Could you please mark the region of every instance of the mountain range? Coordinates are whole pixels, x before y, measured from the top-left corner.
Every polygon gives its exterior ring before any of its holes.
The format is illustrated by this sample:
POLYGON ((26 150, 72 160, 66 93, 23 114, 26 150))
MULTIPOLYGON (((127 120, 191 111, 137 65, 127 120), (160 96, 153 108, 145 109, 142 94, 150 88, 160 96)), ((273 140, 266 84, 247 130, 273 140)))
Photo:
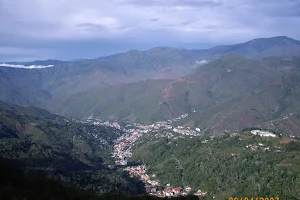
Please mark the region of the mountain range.
POLYGON ((212 134, 238 130, 253 126, 257 126, 262 123, 282 117, 293 112, 298 113, 300 74, 299 57, 277 59, 276 65, 273 58, 256 61, 250 60, 231 54, 214 61, 200 68, 192 74, 186 77, 173 80, 149 80, 108 87, 104 89, 96 89, 77 94, 64 99, 57 99, 49 101, 43 105, 43 107, 66 116, 78 116, 85 118, 92 116, 96 118, 123 121, 128 121, 148 124, 157 121, 163 121, 177 117, 184 113, 189 113, 188 117, 179 123, 184 124, 205 129, 209 129, 212 134))
POLYGON ((72 62, 52 60, 27 63, 18 63, 25 66, 34 65, 55 65, 51 67, 42 69, 24 69, 4 67, 0 67, 0 99, 12 103, 39 106, 57 114, 80 119, 92 116, 107 120, 114 120, 147 123, 174 118, 184 113, 190 113, 189 117, 180 123, 208 129, 210 133, 220 133, 259 125, 289 114, 293 110, 297 111, 298 90, 293 85, 298 83, 300 45, 299 41, 283 36, 255 39, 241 44, 220 46, 204 50, 189 50, 164 47, 158 47, 145 51, 131 51, 94 59, 76 61, 72 62))

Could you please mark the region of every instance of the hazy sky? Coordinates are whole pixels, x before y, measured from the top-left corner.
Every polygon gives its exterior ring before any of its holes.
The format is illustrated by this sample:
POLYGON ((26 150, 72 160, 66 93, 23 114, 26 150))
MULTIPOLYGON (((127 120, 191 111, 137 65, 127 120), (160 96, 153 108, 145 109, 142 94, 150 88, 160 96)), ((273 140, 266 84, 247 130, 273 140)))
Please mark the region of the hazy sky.
POLYGON ((285 35, 300 40, 300 0, 0 0, 0 61, 26 61, 40 59, 59 59, 92 58, 133 49, 139 49, 143 50, 157 46, 167 46, 185 48, 205 48, 220 44, 230 44, 242 42, 255 38, 285 35))

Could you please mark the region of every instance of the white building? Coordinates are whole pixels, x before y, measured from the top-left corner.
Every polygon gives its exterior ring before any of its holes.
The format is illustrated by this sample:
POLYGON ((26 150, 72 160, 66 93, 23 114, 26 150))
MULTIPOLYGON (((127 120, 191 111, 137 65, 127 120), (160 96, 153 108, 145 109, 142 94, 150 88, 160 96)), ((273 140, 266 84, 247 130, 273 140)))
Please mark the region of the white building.
POLYGON ((258 135, 266 137, 276 137, 276 134, 275 134, 271 132, 258 130, 251 130, 251 133, 255 135, 258 135))

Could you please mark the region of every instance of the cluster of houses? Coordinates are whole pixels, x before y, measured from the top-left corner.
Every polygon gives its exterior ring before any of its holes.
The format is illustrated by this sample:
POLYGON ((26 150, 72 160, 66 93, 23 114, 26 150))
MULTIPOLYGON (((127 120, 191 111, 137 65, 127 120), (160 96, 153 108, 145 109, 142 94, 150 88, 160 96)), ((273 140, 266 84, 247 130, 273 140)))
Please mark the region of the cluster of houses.
POLYGON ((201 196, 203 197, 207 195, 207 192, 200 190, 192 191, 192 188, 190 186, 180 187, 174 187, 174 188, 168 184, 166 188, 160 193, 157 193, 156 196, 163 197, 170 197, 187 196, 188 194, 192 194, 196 196, 201 196))
POLYGON ((273 133, 268 131, 256 130, 251 130, 251 133, 255 135, 260 135, 262 137, 276 137, 276 134, 273 133))
POLYGON ((202 129, 198 128, 193 129, 189 127, 177 126, 175 127, 170 124, 166 122, 159 122, 149 125, 136 125, 136 127, 139 131, 143 133, 147 133, 153 131, 158 131, 158 130, 162 131, 166 131, 170 133, 175 133, 183 135, 192 136, 201 136, 201 130, 202 129))
MULTIPOLYGON (((143 125, 135 123, 132 124, 134 125, 129 125, 127 126, 132 126, 137 130, 143 133, 147 133, 154 130, 158 130, 162 129, 169 130, 173 130, 174 128, 171 124, 180 120, 187 117, 188 116, 187 112, 186 114, 180 115, 179 117, 165 121, 158 122, 148 125, 143 125)), ((192 129, 188 127, 186 130, 188 132, 192 129)), ((198 128, 195 129, 197 130, 195 131, 200 132, 200 129, 198 128)), ((179 126, 177 129, 182 129, 184 128, 179 126)))
POLYGON ((103 122, 99 121, 98 121, 91 122, 95 125, 102 125, 112 127, 117 129, 121 129, 121 127, 119 123, 117 122, 111 122, 107 121, 103 122))
POLYGON ((183 135, 196 136, 200 136, 200 127, 193 130, 189 127, 185 127, 181 126, 174 127, 170 124, 188 116, 188 114, 184 114, 180 116, 171 120, 161 122, 157 122, 153 124, 149 125, 142 125, 135 123, 129 124, 123 129, 118 122, 103 122, 98 119, 88 119, 88 123, 89 122, 95 125, 104 125, 117 128, 127 133, 124 134, 115 141, 114 149, 112 153, 112 157, 116 158, 115 163, 118 165, 127 165, 127 159, 132 156, 132 147, 136 141, 141 135, 149 132, 154 131, 160 130, 160 137, 166 136, 164 137, 174 137, 173 133, 177 133, 183 135))
POLYGON ((184 113, 186 114, 183 114, 178 117, 167 121, 169 124, 174 123, 172 122, 176 122, 187 117, 188 117, 188 113, 184 113))
POLYGON ((248 148, 252 150, 252 151, 256 151, 260 150, 265 151, 270 151, 271 149, 275 151, 273 152, 280 152, 282 151, 281 147, 276 146, 272 147, 272 148, 261 143, 256 144, 258 145, 250 144, 245 147, 248 148))
POLYGON ((180 187, 173 187, 168 184, 163 190, 162 188, 159 181, 157 180, 151 180, 151 176, 152 178, 156 177, 155 174, 154 174, 150 176, 147 174, 147 167, 144 163, 144 165, 133 166, 129 166, 124 169, 126 171, 133 177, 137 177, 142 181, 144 182, 146 191, 151 195, 159 197, 172 197, 185 196, 189 194, 193 194, 197 196, 206 196, 207 192, 200 190, 192 191, 192 189, 190 186, 180 187))
POLYGON ((202 135, 199 133, 201 132, 200 128, 195 128, 197 129, 193 130, 189 127, 186 128, 182 126, 178 126, 175 128, 173 128, 173 132, 174 132, 185 135, 192 136, 198 136, 202 135))
POLYGON ((267 147, 262 144, 263 143, 258 143, 258 145, 256 145, 250 144, 246 146, 246 148, 250 148, 252 151, 256 151, 260 149, 264 151, 270 150, 270 148, 268 145, 267 147))
POLYGON ((132 147, 134 144, 134 143, 142 134, 136 131, 128 133, 126 133, 119 137, 115 143, 112 154, 112 158, 113 157, 116 159, 115 162, 117 165, 127 165, 127 158, 130 158, 132 155, 132 147))
POLYGON ((137 134, 141 134, 159 130, 160 132, 165 131, 167 131, 165 136, 169 137, 173 137, 173 133, 190 136, 200 136, 201 134, 201 130, 202 129, 198 128, 193 129, 189 127, 178 126, 176 127, 172 126, 172 123, 180 120, 185 118, 189 115, 186 113, 187 114, 183 114, 176 118, 165 121, 158 122, 148 125, 142 125, 137 123, 129 124, 125 127, 121 127, 119 123, 115 122, 103 121, 99 119, 95 119, 91 117, 87 119, 88 120, 84 123, 91 123, 95 125, 103 125, 113 127, 123 131, 126 132, 117 142, 116 145, 117 145, 113 154, 113 157, 118 157, 122 159, 122 161, 124 157, 128 157, 128 155, 130 151, 128 151, 121 153, 121 150, 124 150, 124 146, 128 147, 128 145, 125 145, 124 141, 122 142, 119 140, 124 140, 129 141, 133 139, 134 138, 136 139, 137 134), (121 155, 121 154, 127 154, 122 156, 121 155))
POLYGON ((108 121, 102 121, 102 120, 98 118, 94 118, 90 117, 85 121, 82 121, 82 123, 89 123, 95 125, 100 125, 112 127, 117 129, 122 130, 121 125, 116 121, 112 122, 108 121))
MULTIPOLYGON (((138 177, 139 179, 145 183, 146 190, 147 188, 149 192, 150 192, 155 190, 156 192, 157 187, 161 185, 160 184, 158 180, 151 180, 149 175, 147 173, 147 166, 144 164, 142 165, 133 166, 129 167, 129 166, 124 169, 126 171, 130 174, 130 176, 134 177, 138 177)), ((153 174, 152 177, 155 177, 155 174, 153 174)))
POLYGON ((189 194, 190 193, 191 193, 192 188, 190 186, 180 187, 174 187, 174 188, 168 184, 167 185, 167 186, 160 194, 161 197, 170 197, 181 196, 185 196, 189 194))
MULTIPOLYGON (((206 140, 201 141, 201 143, 206 144, 209 140, 206 139, 206 140)), ((210 136, 210 140, 214 140, 215 136, 213 135, 214 136, 210 136)))
POLYGON ((191 194, 197 196, 201 196, 203 197, 207 195, 207 192, 205 191, 200 190, 192 191, 192 189, 190 186, 180 187, 173 187, 168 184, 165 188, 165 189, 161 191, 159 190, 153 191, 153 190, 148 194, 153 195, 159 197, 173 197, 186 196, 189 194, 191 194))

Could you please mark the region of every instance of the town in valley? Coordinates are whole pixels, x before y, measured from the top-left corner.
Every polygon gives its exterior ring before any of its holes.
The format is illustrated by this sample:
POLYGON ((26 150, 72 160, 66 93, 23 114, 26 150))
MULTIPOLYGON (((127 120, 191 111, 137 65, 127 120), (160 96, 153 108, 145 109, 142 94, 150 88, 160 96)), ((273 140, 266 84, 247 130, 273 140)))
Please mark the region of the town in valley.
MULTIPOLYGON (((116 128, 125 133, 114 142, 114 146, 111 155, 115 160, 115 166, 122 167, 124 171, 128 172, 131 177, 136 177, 144 183, 145 189, 149 195, 153 195, 159 197, 166 197, 185 196, 189 194, 201 197, 207 196, 207 191, 204 191, 199 188, 192 188, 188 185, 178 186, 171 186, 170 184, 162 185, 160 181, 157 178, 155 173, 148 174, 148 167, 146 164, 128 165, 128 159, 131 158, 133 148, 138 142, 140 137, 146 134, 151 134, 152 138, 150 140, 164 137, 167 138, 171 138, 175 139, 187 137, 191 138, 196 137, 203 136, 203 131, 199 128, 194 128, 183 126, 175 126, 172 124, 188 116, 188 114, 184 114, 169 121, 158 122, 148 125, 143 125, 135 123, 126 125, 124 128, 117 122, 110 122, 106 121, 104 122, 98 119, 89 118, 85 123, 91 123, 95 125, 103 125, 116 128)), ((281 152, 281 147, 272 147, 259 143, 257 144, 250 144, 246 146, 244 150, 249 149, 252 151, 270 151, 281 152)), ((259 135, 262 137, 277 137, 275 133, 261 130, 252 130, 251 133, 255 135, 259 135)), ((210 141, 208 140, 214 140, 214 136, 210 136, 209 139, 201 140, 204 145, 210 141)), ((237 136, 237 133, 233 133, 229 135, 232 137, 237 136)), ((236 156, 236 152, 232 152, 231 155, 236 156)))

